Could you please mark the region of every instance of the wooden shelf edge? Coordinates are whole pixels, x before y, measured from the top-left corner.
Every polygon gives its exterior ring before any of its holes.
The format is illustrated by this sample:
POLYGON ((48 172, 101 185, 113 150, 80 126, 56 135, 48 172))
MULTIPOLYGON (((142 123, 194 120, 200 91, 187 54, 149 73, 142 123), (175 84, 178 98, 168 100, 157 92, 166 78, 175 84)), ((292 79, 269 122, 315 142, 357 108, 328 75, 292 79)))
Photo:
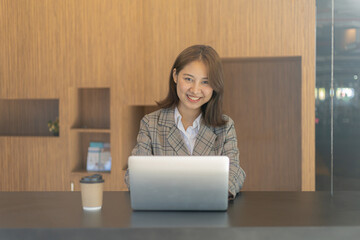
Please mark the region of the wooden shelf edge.
POLYGON ((22 135, 0 135, 0 138, 40 138, 38 139, 47 138, 58 139, 61 137, 59 136, 38 136, 36 135, 32 136, 28 135, 30 136, 22 135))
POLYGON ((69 130, 76 132, 92 133, 111 133, 111 130, 110 129, 106 129, 92 128, 72 128, 69 130))
POLYGON ((71 172, 71 176, 83 176, 92 175, 96 174, 107 175, 107 176, 111 174, 111 171, 103 171, 105 172, 99 171, 92 171, 80 170, 76 170, 71 172))

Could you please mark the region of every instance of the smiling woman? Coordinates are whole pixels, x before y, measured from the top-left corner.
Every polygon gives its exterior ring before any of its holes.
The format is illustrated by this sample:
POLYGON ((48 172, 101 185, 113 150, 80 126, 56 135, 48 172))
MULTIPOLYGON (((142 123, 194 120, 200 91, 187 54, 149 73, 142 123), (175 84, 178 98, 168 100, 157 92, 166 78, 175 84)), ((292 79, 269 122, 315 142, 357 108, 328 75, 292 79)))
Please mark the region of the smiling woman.
POLYGON ((213 92, 213 90, 208 81, 207 72, 207 68, 203 62, 199 61, 193 61, 185 66, 179 73, 176 73, 176 69, 174 67, 173 73, 173 77, 174 81, 177 86, 177 94, 180 100, 177 107, 182 117, 182 122, 184 125, 185 130, 191 125, 196 118, 201 112, 201 106, 207 103, 211 99, 213 92))
MULTIPOLYGON (((169 91, 167 97, 158 104, 161 109, 147 115, 141 120, 139 133, 137 139, 137 143, 131 155, 191 155, 228 156, 230 160, 229 179, 229 197, 233 199, 243 186, 244 180, 246 175, 239 163, 239 154, 234 123, 231 118, 223 114, 222 110, 223 92, 224 87, 223 82, 223 73, 222 66, 219 55, 212 47, 203 45, 194 45, 182 51, 177 58, 170 71, 169 84, 169 91), (175 141, 180 144, 174 144, 171 139, 167 139, 170 132, 174 132, 178 139, 175 141), (206 136, 215 135, 216 137, 214 142, 210 142, 206 136)), ((125 181, 129 189, 128 170, 125 176, 125 181)))
MULTIPOLYGON (((204 86, 208 86, 212 90, 210 95, 211 97, 207 101, 203 101, 202 104, 196 106, 204 116, 203 119, 206 125, 213 126, 221 126, 225 124, 225 122, 222 116, 223 91, 224 87, 223 78, 223 67, 219 56, 215 50, 212 47, 203 45, 194 45, 182 51, 175 61, 170 71, 168 96, 162 101, 158 102, 158 105, 162 108, 171 108, 178 107, 179 103, 185 105, 187 101, 184 101, 179 94, 180 84, 177 84, 177 81, 185 78, 185 80, 190 81, 201 79, 204 79, 197 83, 202 83, 202 89, 209 89, 204 86), (183 74, 189 74, 184 77, 183 74)), ((187 92, 189 96, 191 92, 187 92)))

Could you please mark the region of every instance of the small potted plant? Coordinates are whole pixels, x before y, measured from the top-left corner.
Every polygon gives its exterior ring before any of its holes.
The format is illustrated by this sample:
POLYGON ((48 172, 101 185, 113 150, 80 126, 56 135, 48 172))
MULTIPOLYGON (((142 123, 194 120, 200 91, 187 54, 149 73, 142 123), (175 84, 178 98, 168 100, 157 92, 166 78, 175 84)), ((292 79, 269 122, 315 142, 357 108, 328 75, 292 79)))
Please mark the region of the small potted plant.
POLYGON ((52 136, 59 136, 59 118, 57 117, 55 121, 48 121, 48 127, 49 131, 54 135, 52 136))

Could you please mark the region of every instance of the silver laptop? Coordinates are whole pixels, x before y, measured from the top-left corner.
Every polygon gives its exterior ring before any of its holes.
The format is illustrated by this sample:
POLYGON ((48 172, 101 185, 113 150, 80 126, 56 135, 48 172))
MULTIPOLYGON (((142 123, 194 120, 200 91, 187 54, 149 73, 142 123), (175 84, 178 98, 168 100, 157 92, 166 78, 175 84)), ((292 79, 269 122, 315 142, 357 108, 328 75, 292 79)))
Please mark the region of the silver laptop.
POLYGON ((227 210, 228 204, 228 186, 229 164, 229 158, 225 156, 130 156, 128 161, 131 205, 133 210, 150 210, 203 211, 223 211, 227 210))

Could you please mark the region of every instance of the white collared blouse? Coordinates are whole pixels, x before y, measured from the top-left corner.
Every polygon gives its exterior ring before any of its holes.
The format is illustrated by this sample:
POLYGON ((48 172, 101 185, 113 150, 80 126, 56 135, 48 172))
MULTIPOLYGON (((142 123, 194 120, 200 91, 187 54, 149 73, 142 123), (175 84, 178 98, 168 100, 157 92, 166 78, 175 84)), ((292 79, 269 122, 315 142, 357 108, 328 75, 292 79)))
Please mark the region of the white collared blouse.
POLYGON ((193 154, 193 150, 195 145, 197 135, 199 131, 200 127, 201 114, 195 119, 191 127, 190 125, 185 131, 185 129, 181 120, 182 120, 182 117, 176 106, 174 113, 174 117, 177 128, 179 129, 182 135, 184 141, 191 155, 193 154))

